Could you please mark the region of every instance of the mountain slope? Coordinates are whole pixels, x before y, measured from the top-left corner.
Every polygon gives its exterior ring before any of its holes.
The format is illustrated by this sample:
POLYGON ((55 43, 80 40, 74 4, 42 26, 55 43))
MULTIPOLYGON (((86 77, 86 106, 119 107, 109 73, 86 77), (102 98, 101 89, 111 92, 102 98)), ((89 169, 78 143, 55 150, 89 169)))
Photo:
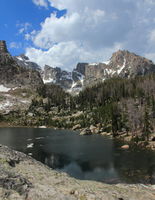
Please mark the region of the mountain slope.
POLYGON ((39 87, 37 86, 43 84, 41 77, 39 72, 33 69, 29 69, 19 65, 9 53, 7 49, 5 41, 0 41, 0 85, 3 85, 10 88, 19 87, 39 87))
POLYGON ((18 56, 15 56, 13 57, 14 59, 18 64, 18 65, 29 69, 33 69, 39 71, 41 71, 41 67, 37 64, 35 62, 31 62, 28 57, 23 54, 22 54, 18 56))

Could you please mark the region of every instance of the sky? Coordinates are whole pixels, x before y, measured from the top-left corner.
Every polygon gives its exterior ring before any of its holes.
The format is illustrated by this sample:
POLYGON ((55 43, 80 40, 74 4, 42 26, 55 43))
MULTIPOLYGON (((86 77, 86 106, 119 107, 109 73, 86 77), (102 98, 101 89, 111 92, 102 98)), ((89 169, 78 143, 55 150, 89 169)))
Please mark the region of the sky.
POLYGON ((37 63, 42 67, 46 64, 55 67, 60 67, 63 69, 71 71, 75 67, 78 62, 102 62, 107 60, 111 57, 112 53, 120 49, 124 50, 125 49, 155 61, 155 0, 0 0, 0 40, 6 40, 9 50, 12 55, 18 55, 24 53, 33 61, 37 63))

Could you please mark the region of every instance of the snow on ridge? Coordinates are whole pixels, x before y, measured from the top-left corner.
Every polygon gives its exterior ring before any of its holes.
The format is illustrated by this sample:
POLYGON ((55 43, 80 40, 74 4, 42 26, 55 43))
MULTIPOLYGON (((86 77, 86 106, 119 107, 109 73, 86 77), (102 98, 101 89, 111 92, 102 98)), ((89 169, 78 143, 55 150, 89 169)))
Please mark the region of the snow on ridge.
POLYGON ((126 59, 124 57, 124 62, 121 68, 119 65, 120 69, 117 70, 117 73, 120 74, 125 67, 126 65, 126 59))
POLYGON ((49 83, 55 83, 55 80, 51 78, 47 79, 42 78, 44 79, 43 80, 44 84, 49 83))
POLYGON ((101 63, 108 65, 110 64, 110 60, 106 61, 104 61, 101 63))
POLYGON ((109 61, 105 61, 96 63, 90 63, 88 64, 92 66, 99 65, 99 63, 109 65, 111 61, 112 60, 107 60, 109 61))
POLYGON ((3 85, 0 85, 0 92, 8 92, 8 91, 12 89, 10 88, 8 88, 3 85))
POLYGON ((106 68, 105 70, 107 73, 109 75, 114 72, 112 69, 108 69, 106 68))
POLYGON ((72 89, 78 84, 75 82, 74 81, 71 87, 71 89, 72 89))
POLYGON ((21 56, 18 56, 17 59, 21 61, 25 61, 24 60, 21 56))
POLYGON ((89 65, 94 66, 100 64, 98 63, 89 63, 89 65))

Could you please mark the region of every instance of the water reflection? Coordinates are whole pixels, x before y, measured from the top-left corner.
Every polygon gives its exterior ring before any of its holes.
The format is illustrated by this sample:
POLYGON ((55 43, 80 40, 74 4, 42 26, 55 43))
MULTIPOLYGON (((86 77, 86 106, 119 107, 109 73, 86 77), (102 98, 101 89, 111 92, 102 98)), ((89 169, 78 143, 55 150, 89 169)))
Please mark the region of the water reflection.
POLYGON ((81 179, 88 179, 106 182, 109 183, 117 183, 121 182, 132 183, 150 183, 155 184, 155 152, 144 151, 136 148, 131 150, 120 150, 121 143, 108 138, 96 135, 97 136, 86 136, 82 137, 70 131, 64 130, 41 129, 11 128, 0 128, 0 143, 10 146, 17 150, 22 151, 32 156, 36 159, 44 163, 50 167, 67 173, 74 177, 81 179))

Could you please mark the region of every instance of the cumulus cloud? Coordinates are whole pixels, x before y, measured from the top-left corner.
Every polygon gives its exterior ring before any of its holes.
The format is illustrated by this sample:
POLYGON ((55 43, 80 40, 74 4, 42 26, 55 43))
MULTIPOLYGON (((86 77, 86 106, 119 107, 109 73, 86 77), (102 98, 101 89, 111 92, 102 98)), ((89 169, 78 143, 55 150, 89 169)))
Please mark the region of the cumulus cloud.
POLYGON ((45 64, 55 67, 58 66, 65 70, 69 70, 70 71, 74 68, 78 61, 79 62, 93 62, 93 63, 97 61, 102 62, 108 60, 112 53, 122 48, 122 45, 118 43, 114 44, 114 46, 109 48, 105 48, 97 50, 91 49, 81 46, 81 44, 77 42, 72 41, 70 42, 62 42, 58 44, 53 45, 49 50, 45 51, 44 51, 40 49, 32 48, 28 48, 27 51, 26 56, 28 56, 33 61, 44 67, 45 64))
POLYGON ((48 65, 61 67, 65 69, 72 69, 79 62, 99 62, 106 59, 111 56, 111 53, 119 48, 124 48, 142 55, 148 55, 149 53, 153 54, 155 52, 155 48, 151 44, 150 40, 155 40, 154 37, 153 27, 155 24, 155 15, 154 13, 155 5, 152 0, 117 0, 76 0, 47 0, 50 6, 54 7, 60 10, 67 9, 67 13, 63 16, 57 19, 57 15, 53 13, 41 23, 41 29, 27 35, 27 39, 31 39, 34 43, 34 47, 26 49, 26 54, 34 61, 43 66, 43 65, 48 64, 48 65))

